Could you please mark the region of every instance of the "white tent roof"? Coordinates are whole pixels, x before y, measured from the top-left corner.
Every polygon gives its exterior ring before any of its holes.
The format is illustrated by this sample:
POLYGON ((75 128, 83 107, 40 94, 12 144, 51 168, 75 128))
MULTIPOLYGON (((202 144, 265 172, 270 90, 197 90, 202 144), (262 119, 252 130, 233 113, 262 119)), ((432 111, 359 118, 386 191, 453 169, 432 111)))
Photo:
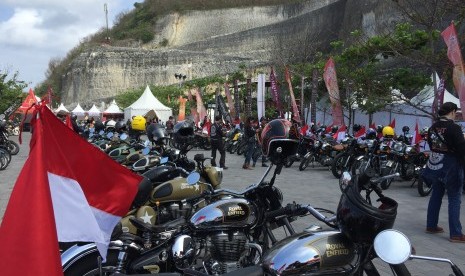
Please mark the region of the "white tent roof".
POLYGON ((100 116, 101 111, 95 106, 95 103, 87 112, 89 116, 100 116))
POLYGON ((124 109, 125 117, 126 120, 131 118, 132 116, 141 115, 146 115, 149 111, 153 110, 156 114, 159 119, 163 121, 167 121, 172 114, 172 109, 162 104, 152 93, 148 85, 145 90, 138 100, 137 100, 132 104, 128 107, 124 109))
POLYGON ((124 113, 118 106, 115 101, 116 100, 113 100, 110 105, 103 113, 106 114, 122 114, 124 113))
POLYGON ((62 102, 59 107, 55 110, 55 114, 56 112, 57 114, 61 112, 62 113, 69 113, 69 112, 66 108, 62 102))
POLYGON ((84 110, 80 105, 78 102, 78 105, 70 112, 78 116, 83 116, 85 115, 85 111, 84 110))

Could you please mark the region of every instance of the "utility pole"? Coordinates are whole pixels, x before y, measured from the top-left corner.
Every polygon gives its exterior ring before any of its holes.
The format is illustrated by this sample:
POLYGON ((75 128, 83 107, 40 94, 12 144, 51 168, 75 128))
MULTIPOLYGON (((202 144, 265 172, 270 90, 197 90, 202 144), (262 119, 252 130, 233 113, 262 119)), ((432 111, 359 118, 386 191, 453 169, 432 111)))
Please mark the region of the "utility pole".
POLYGON ((105 3, 104 6, 105 17, 106 23, 106 37, 105 39, 107 43, 110 43, 109 27, 108 24, 108 12, 107 3, 105 3))
POLYGON ((301 76, 301 98, 300 102, 301 110, 301 115, 303 119, 302 121, 302 125, 304 125, 306 123, 306 119, 307 119, 304 113, 304 91, 305 77, 303 76, 301 76))

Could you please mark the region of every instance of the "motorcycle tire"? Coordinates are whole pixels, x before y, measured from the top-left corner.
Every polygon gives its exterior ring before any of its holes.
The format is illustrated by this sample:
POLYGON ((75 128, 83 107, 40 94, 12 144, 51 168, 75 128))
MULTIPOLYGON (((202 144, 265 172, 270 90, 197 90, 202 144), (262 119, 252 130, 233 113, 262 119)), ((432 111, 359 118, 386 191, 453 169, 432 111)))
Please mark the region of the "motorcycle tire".
MULTIPOLYGON (((396 170, 394 166, 394 168, 390 168, 386 167, 388 168, 381 168, 381 176, 390 175, 390 174, 394 174, 396 170)), ((393 180, 393 178, 390 179, 386 180, 385 180, 380 183, 380 187, 384 190, 387 190, 390 186, 393 180)))
POLYGON ((9 139, 7 143, 8 149, 12 155, 15 155, 19 153, 19 149, 20 149, 18 144, 15 142, 10 140, 9 139))
POLYGON ((331 166, 332 175, 338 179, 340 178, 345 168, 343 166, 349 156, 347 153, 343 152, 341 153, 340 153, 335 156, 331 166))
POLYGON ((299 166, 299 170, 302 171, 304 171, 308 166, 310 162, 310 158, 306 159, 308 158, 304 158, 301 162, 299 166))
POLYGON ((6 169, 9 164, 11 160, 11 155, 8 150, 7 150, 0 148, 0 170, 2 170, 6 169))
POLYGON ((238 145, 236 144, 232 144, 229 150, 230 155, 231 154, 234 154, 238 148, 238 145))
POLYGON ((239 145, 239 147, 237 149, 237 155, 242 155, 245 151, 246 145, 239 145))
POLYGON ((414 178, 415 166, 414 164, 406 164, 404 168, 402 169, 401 178, 404 180, 408 181, 413 179, 414 178))
MULTIPOLYGON (((84 275, 89 276, 95 276, 100 275, 98 265, 98 258, 100 255, 98 251, 94 251, 75 260, 68 266, 64 268, 64 276, 80 276, 84 275)), ((102 269, 103 275, 111 275, 115 272, 118 262, 118 255, 119 251, 110 249, 108 251, 106 262, 102 264, 102 269)))
POLYGON ((287 157, 285 162, 284 166, 287 168, 291 167, 295 161, 295 158, 291 157, 287 157))
POLYGON ((350 168, 350 171, 353 176, 361 174, 360 170, 361 170, 362 165, 366 165, 367 159, 365 158, 361 158, 363 159, 356 160, 353 162, 350 168))
POLYGON ((419 195, 423 197, 427 196, 431 193, 432 189, 431 185, 425 182, 421 176, 419 176, 417 180, 417 186, 419 195))

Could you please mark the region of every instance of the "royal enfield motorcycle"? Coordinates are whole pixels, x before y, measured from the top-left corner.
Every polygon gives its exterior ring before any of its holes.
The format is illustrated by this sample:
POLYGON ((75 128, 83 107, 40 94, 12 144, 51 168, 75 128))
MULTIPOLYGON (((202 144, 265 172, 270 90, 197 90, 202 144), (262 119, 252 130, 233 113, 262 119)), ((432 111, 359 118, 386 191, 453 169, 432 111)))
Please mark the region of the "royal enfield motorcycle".
POLYGON ((357 141, 357 139, 350 137, 345 137, 341 142, 342 147, 343 145, 343 150, 335 156, 331 166, 332 173, 336 178, 340 178, 343 171, 349 171, 356 158, 361 155, 365 154, 366 147, 362 144, 357 141))
POLYGON ((306 169, 311 163, 313 167, 317 163, 323 166, 329 166, 332 164, 334 156, 341 150, 343 149, 339 148, 334 148, 335 142, 332 137, 330 138, 319 138, 314 141, 313 146, 309 152, 303 157, 299 166, 299 170, 302 171, 306 169))

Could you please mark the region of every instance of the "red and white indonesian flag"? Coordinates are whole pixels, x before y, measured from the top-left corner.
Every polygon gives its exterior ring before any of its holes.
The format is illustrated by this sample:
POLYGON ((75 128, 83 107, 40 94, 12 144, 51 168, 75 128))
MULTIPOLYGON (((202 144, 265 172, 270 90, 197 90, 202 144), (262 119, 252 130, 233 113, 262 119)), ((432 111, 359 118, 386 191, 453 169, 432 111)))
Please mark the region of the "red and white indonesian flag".
POLYGON ((95 242, 103 258, 106 257, 107 249, 113 229, 122 216, 126 214, 137 192, 138 184, 142 178, 113 161, 105 154, 80 137, 54 116, 49 109, 42 105, 38 109, 31 124, 34 131, 31 139, 29 156, 17 179, 0 228, 0 258, 3 264, 0 268, 0 275, 62 275, 58 241, 67 242, 74 241, 95 242))
POLYGON ((333 135, 333 138, 337 141, 339 142, 340 141, 345 138, 347 130, 347 128, 344 124, 342 127, 338 128, 337 132, 333 135))
POLYGON ((354 138, 358 139, 366 136, 366 127, 364 126, 362 126, 360 130, 353 134, 354 138))
POLYGON ((420 143, 422 139, 419 128, 418 121, 416 123, 414 132, 412 141, 411 142, 412 145, 415 145, 420 143))

